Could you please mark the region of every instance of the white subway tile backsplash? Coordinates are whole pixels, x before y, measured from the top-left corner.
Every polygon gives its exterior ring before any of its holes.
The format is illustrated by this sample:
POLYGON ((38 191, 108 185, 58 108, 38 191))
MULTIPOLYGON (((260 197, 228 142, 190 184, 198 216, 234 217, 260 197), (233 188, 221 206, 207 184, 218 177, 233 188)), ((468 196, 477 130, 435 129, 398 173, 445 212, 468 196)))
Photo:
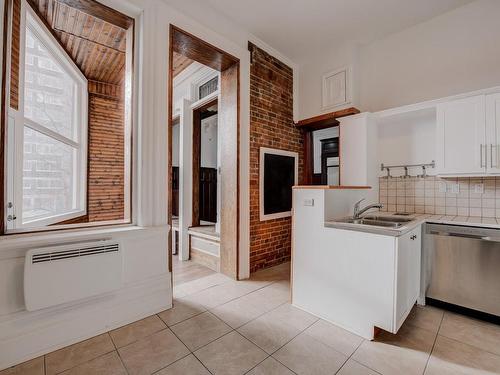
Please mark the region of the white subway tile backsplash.
POLYGON ((500 177, 476 178, 440 178, 432 176, 428 176, 424 178, 411 177, 406 179, 402 178, 379 179, 380 202, 385 205, 384 210, 389 211, 401 211, 417 213, 437 214, 451 216, 469 216, 493 220, 500 219, 500 177))

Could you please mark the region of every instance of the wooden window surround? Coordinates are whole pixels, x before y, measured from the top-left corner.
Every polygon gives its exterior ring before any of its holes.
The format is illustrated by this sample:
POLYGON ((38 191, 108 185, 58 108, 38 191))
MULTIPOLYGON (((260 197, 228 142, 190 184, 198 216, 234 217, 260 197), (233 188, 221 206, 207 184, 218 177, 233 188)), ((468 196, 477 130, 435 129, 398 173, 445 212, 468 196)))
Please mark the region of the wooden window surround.
MULTIPOLYGON (((123 99, 123 86, 132 87, 134 45, 134 19, 104 5, 92 0, 26 0, 27 6, 31 8, 50 33, 73 60, 88 80, 89 108, 96 106, 102 111, 114 101, 115 108, 123 118, 128 133, 131 127, 133 115, 130 94, 123 99), (73 27, 55 16, 64 17, 67 12, 56 13, 58 6, 81 14, 72 21, 87 20, 84 28, 96 20, 105 23, 105 31, 112 39, 92 40, 73 33, 64 27, 73 27), (117 61, 108 57, 102 66, 104 70, 100 70, 97 57, 102 55, 102 48, 106 48, 121 58, 117 61), (83 51, 92 51, 94 57, 88 58, 83 51), (74 48, 75 42, 81 48, 74 48)), ((20 8, 23 0, 7 0, 4 13, 2 89, 0 128, 0 163, 5 164, 6 122, 7 105, 18 110, 19 104, 19 75, 20 31, 20 8)), ((72 229, 76 226, 66 224, 78 224, 77 227, 122 224, 130 223, 131 211, 130 203, 131 193, 130 173, 132 160, 131 149, 132 140, 127 138, 122 161, 126 163, 129 170, 123 177, 128 183, 124 184, 125 191, 118 192, 113 202, 119 197, 125 197, 119 210, 128 212, 127 218, 122 220, 100 218, 98 222, 89 222, 89 215, 62 222, 50 227, 37 228, 32 231, 42 231, 72 229)), ((0 191, 0 234, 6 234, 5 184, 1 183, 0 191)), ((89 184, 88 191, 96 191, 95 200, 89 196, 87 211, 102 205, 102 192, 98 192, 89 184)), ((6 173, 5 168, 0 168, 0 181, 5 181, 6 173)), ((89 150, 89 167, 97 171, 91 164, 91 150, 89 150)), ((121 120, 113 115, 113 126, 121 120)), ((92 176, 89 172, 88 179, 95 180, 98 176, 92 176)), ((102 113, 96 113, 97 119, 101 118, 102 113)), ((101 126, 100 121, 95 121, 96 126, 101 126)), ((79 29, 74 25, 73 30, 79 29)))

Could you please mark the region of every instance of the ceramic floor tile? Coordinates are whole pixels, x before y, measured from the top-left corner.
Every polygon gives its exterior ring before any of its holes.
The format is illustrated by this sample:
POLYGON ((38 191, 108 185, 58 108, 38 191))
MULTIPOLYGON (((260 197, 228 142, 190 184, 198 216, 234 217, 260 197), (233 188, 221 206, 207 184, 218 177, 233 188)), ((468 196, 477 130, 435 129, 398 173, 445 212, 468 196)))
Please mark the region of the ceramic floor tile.
POLYGON ((500 326, 470 318, 462 315, 446 312, 444 316, 439 334, 462 342, 493 353, 500 355, 500 326))
POLYGON ((66 370, 105 354, 116 350, 108 333, 106 333, 84 341, 61 349, 46 355, 46 371, 47 375, 55 374, 66 370))
POLYGON ((330 347, 304 333, 302 333, 276 352, 273 356, 288 368, 300 375, 312 375, 335 374, 342 366, 348 357, 336 351, 330 347))
POLYGON ((217 273, 195 280, 185 283, 179 285, 179 286, 183 293, 187 294, 187 295, 196 293, 206 289, 232 281, 232 279, 220 273, 217 273))
POLYGON ((443 310, 430 306, 423 306, 415 305, 404 324, 409 324, 413 326, 429 330, 433 332, 437 332, 439 328, 444 314, 443 310))
POLYGON ((250 340, 268 353, 271 354, 277 350, 301 332, 319 319, 314 316, 288 304, 284 304, 276 309, 269 312, 241 327, 238 330, 241 334, 250 340))
POLYGON ((95 375, 127 375, 127 372, 122 363, 116 351, 114 351, 85 363, 77 366, 62 373, 62 375, 86 375, 90 374, 95 375))
POLYGON ((165 329, 150 336, 135 342, 125 347, 118 350, 121 357, 130 375, 148 375, 165 367, 177 360, 189 354, 189 350, 185 346, 169 329, 165 329))
POLYGON ((246 283, 240 283, 237 281, 233 281, 225 284, 215 286, 197 293, 186 296, 184 299, 200 303, 208 309, 211 309, 247 294, 257 289, 257 286, 246 283))
POLYGON ((231 331, 233 329, 209 312, 205 312, 201 314, 189 319, 175 325, 171 326, 172 330, 181 341, 192 351, 194 351, 203 346, 231 331))
POLYGON ((110 335, 116 347, 119 348, 127 345, 144 337, 146 337, 156 332, 166 328, 165 324, 158 316, 154 315, 117 329, 110 332, 110 335))
POLYGON ((438 337, 424 375, 487 375, 500 374, 500 356, 481 350, 473 346, 468 345, 439 335, 438 337))
POLYGON ((207 367, 212 374, 217 375, 235 375, 244 374, 266 358, 267 354, 235 331, 234 331, 205 346, 194 353, 199 360, 207 367))
POLYGON ((375 341, 364 341, 352 356, 354 360, 372 369, 385 375, 421 375, 423 372, 436 336, 433 332, 408 325, 403 325, 396 336, 382 331, 375 341))
POLYGON ((319 320, 304 331, 304 332, 317 340, 348 356, 350 356, 359 346, 363 342, 363 338, 327 322, 323 320, 319 320))
POLYGON ((44 357, 37 357, 37 358, 6 369, 1 371, 0 370, 0 375, 45 375, 44 362, 44 357))
POLYGON ((210 375, 210 373, 201 363, 194 355, 190 354, 190 355, 179 360, 168 366, 162 370, 154 374, 156 375, 210 375))
POLYGON ((159 313, 158 316, 169 326, 173 325, 197 315, 207 310, 203 305, 202 305, 192 300, 181 298, 179 299, 174 299, 172 308, 159 313))
POLYGON ((270 285, 239 298, 217 307, 211 311, 233 328, 237 328, 248 322, 288 301, 288 295, 277 287, 273 287, 270 285))
POLYGON ((338 375, 378 375, 376 372, 351 359, 349 359, 337 374, 338 375))
POLYGON ((246 375, 293 375, 294 373, 286 367, 271 357, 269 357, 251 370, 246 375))

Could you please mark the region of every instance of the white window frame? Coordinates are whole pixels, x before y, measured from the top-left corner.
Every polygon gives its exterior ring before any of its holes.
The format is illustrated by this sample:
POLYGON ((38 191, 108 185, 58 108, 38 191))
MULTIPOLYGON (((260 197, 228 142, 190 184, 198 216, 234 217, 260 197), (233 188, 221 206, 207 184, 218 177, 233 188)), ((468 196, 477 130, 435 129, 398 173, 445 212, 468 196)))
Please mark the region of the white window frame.
POLYGON ((19 106, 17 111, 8 105, 7 144, 7 202, 12 202, 14 207, 11 211, 7 206, 6 215, 16 216, 15 220, 7 221, 7 232, 15 230, 46 226, 88 214, 87 213, 87 177, 88 89, 87 79, 50 32, 46 30, 46 26, 41 21, 25 0, 22 0, 21 5, 19 77, 19 106), (27 222, 23 223, 23 196, 24 132, 25 126, 77 150, 74 165, 76 171, 74 184, 76 188, 74 192, 74 200, 77 204, 77 208, 66 213, 43 218, 36 218, 27 222), (31 20, 29 28, 51 53, 52 57, 64 68, 66 73, 72 77, 77 84, 76 95, 75 128, 75 140, 63 136, 24 116, 25 74, 25 63, 26 29, 28 25, 28 16, 31 20))
POLYGON ((264 221, 282 218, 291 217, 292 215, 292 211, 287 211, 270 214, 265 214, 264 207, 264 158, 266 154, 286 156, 294 158, 294 185, 298 185, 298 153, 296 152, 289 151, 264 147, 260 147, 259 174, 259 191, 260 221, 264 221))

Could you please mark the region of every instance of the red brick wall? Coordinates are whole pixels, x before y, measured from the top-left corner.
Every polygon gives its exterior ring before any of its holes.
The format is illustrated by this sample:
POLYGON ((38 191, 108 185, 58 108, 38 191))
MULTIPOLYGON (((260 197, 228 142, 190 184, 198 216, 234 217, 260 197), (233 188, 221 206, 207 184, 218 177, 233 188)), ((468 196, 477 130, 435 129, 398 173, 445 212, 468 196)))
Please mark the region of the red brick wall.
POLYGON ((290 260, 291 250, 291 218, 285 218, 260 222, 259 215, 259 157, 260 147, 267 147, 297 152, 299 153, 299 182, 302 181, 303 169, 303 140, 301 132, 295 128, 293 121, 293 74, 292 69, 249 42, 249 49, 252 54, 252 61, 250 73, 250 206, 250 271, 254 272, 260 269, 270 267, 290 260))

